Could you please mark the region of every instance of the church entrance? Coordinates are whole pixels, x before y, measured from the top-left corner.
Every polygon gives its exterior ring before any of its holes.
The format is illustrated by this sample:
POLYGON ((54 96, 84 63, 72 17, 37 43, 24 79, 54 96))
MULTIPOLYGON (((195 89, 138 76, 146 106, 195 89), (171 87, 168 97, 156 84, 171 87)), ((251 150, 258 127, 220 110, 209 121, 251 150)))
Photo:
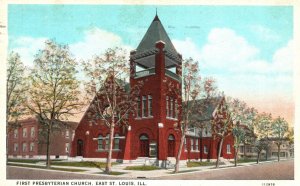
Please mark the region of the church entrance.
POLYGON ((79 139, 77 141, 77 156, 83 156, 83 140, 79 139))
POLYGON ((170 136, 169 134, 168 141, 168 157, 174 157, 175 155, 175 137, 171 134, 170 136))
POLYGON ((149 139, 147 135, 146 134, 142 134, 140 137, 140 155, 138 156, 143 157, 149 157, 149 139))

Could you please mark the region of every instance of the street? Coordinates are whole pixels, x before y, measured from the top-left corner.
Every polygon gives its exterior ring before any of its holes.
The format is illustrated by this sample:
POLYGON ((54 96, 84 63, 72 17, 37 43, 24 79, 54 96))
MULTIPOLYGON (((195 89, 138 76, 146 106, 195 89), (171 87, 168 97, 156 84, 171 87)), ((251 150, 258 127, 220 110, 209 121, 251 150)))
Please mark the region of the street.
POLYGON ((287 161, 275 162, 262 164, 258 165, 245 166, 241 167, 225 169, 220 169, 212 171, 199 172, 195 172, 186 174, 182 174, 173 176, 169 176, 154 178, 157 179, 166 179, 171 180, 171 179, 194 180, 294 180, 294 160, 289 160, 287 161))
MULTIPOLYGON (((181 174, 151 178, 149 179, 170 180, 174 179, 185 180, 245 180, 294 180, 294 160, 287 160, 289 161, 274 162, 248 166, 243 166, 235 168, 222 168, 214 170, 210 170, 201 172, 192 172, 181 174)), ((129 178, 125 178, 121 175, 122 176, 109 176, 98 174, 100 175, 82 174, 75 173, 56 171, 50 171, 39 169, 34 169, 19 167, 15 167, 7 166, 7 179, 47 179, 112 179, 131 179, 129 178)), ((148 171, 148 174, 156 174, 156 170, 152 171, 148 171)))

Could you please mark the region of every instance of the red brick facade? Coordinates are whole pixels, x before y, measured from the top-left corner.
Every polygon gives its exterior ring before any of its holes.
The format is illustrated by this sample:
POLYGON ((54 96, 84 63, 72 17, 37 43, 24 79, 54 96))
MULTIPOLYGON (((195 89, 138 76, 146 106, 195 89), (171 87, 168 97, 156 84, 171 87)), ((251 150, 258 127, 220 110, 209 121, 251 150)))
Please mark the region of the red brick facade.
MULTIPOLYGON (((46 154, 46 146, 44 138, 40 132, 40 128, 37 119, 33 118, 29 118, 24 120, 19 121, 21 126, 10 133, 8 139, 8 153, 9 157, 16 158, 45 158, 46 154)), ((65 158, 69 156, 71 146, 72 142, 72 137, 74 136, 74 132, 77 124, 72 122, 71 127, 63 128, 58 131, 53 132, 50 139, 51 140, 50 149, 50 155, 54 158, 65 158)))
MULTIPOLYGON (((120 128, 116 127, 115 131, 115 135, 125 137, 114 142, 112 158, 120 160, 135 160, 140 157, 151 157, 160 161, 164 161, 171 157, 176 157, 179 147, 181 134, 180 125, 181 112, 178 108, 182 100, 177 97, 175 93, 169 90, 167 86, 171 83, 176 87, 177 91, 181 91, 181 70, 180 70, 182 58, 176 51, 160 22, 157 16, 156 16, 137 49, 130 53, 130 65, 131 69, 130 82, 130 86, 134 86, 139 81, 143 81, 143 87, 141 88, 137 111, 134 115, 129 115, 129 127, 120 128), (136 66, 142 67, 143 71, 138 71, 136 66)), ((100 139, 108 135, 109 129, 99 121, 97 125, 90 123, 85 114, 80 122, 75 132, 75 136, 72 146, 72 152, 71 156, 81 156, 84 158, 107 158, 106 139, 100 139)), ((187 152, 183 148, 181 160, 192 159, 216 159, 218 141, 210 137, 197 140, 199 150, 191 151, 190 136, 187 136, 187 152), (207 154, 203 150, 204 146, 207 146, 207 154)), ((223 144, 222 156, 228 159, 232 159, 234 154, 232 137, 227 137, 223 144), (231 154, 226 151, 227 144, 229 144, 231 154)))

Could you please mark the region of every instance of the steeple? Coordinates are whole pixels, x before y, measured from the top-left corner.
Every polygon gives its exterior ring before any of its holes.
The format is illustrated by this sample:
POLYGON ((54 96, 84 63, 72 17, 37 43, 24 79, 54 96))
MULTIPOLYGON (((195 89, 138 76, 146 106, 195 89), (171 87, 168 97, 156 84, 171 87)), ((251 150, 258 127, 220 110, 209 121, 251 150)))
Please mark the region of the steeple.
POLYGON ((136 50, 137 53, 141 53, 148 50, 155 48, 155 43, 158 41, 163 41, 165 44, 165 49, 169 52, 173 53, 175 56, 177 53, 177 52, 169 37, 162 24, 157 14, 157 10, 156 9, 156 14, 152 22, 143 38, 138 46, 136 50))

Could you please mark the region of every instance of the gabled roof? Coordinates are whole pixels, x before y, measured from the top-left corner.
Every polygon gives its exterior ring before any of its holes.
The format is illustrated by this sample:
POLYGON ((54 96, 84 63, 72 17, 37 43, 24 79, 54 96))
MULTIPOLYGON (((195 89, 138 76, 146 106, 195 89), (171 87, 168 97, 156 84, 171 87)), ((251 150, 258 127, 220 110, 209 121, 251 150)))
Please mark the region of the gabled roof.
POLYGON ((156 42, 161 40, 162 41, 165 43, 165 49, 170 52, 176 54, 177 54, 177 52, 169 37, 164 28, 162 24, 157 15, 156 15, 154 19, 148 29, 146 33, 138 46, 136 50, 138 54, 139 53, 144 52, 144 51, 155 48, 155 44, 156 42))
POLYGON ((192 112, 192 117, 191 115, 192 120, 195 120, 199 122, 205 121, 209 121, 212 119, 213 115, 213 113, 219 104, 220 104, 223 97, 211 97, 213 98, 195 100, 195 105, 192 112))

